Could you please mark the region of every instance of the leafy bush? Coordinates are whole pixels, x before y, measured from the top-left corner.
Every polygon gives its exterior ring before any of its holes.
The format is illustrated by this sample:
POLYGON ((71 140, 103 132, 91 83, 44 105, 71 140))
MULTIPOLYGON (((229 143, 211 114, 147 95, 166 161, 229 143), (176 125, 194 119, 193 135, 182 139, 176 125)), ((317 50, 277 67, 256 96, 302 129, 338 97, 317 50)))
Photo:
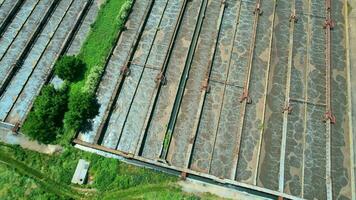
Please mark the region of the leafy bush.
POLYGON ((86 80, 85 85, 83 88, 83 91, 88 92, 94 93, 98 84, 99 84, 101 76, 104 71, 103 67, 96 65, 91 69, 89 74, 86 80))
POLYGON ((91 27, 92 29, 78 56, 87 64, 85 69, 86 71, 81 74, 85 75, 81 80, 75 83, 72 83, 69 101, 68 111, 65 115, 64 123, 65 123, 65 138, 72 138, 77 131, 85 129, 88 121, 96 115, 99 107, 95 100, 95 92, 105 68, 105 64, 109 54, 116 44, 116 40, 119 34, 119 31, 123 30, 123 25, 131 9, 133 2, 132 0, 107 0, 102 6, 99 12, 98 17, 94 24, 91 27), (119 12, 116 8, 120 8, 119 12))
POLYGON ((74 56, 63 56, 56 62, 55 67, 55 74, 59 77, 64 80, 72 81, 80 79, 80 77, 79 77, 82 73, 83 70, 85 70, 85 63, 81 60, 78 58, 74 56))
POLYGON ((46 85, 42 90, 40 95, 39 95, 34 103, 33 109, 30 113, 22 128, 22 132, 29 136, 31 138, 47 144, 53 142, 61 132, 62 122, 63 116, 67 109, 68 95, 68 88, 66 85, 61 89, 57 91, 53 85, 46 85))
POLYGON ((133 1, 131 0, 127 0, 123 5, 120 10, 120 22, 123 23, 124 23, 129 15, 130 12, 133 4, 133 1))
POLYGON ((96 100, 95 94, 93 93, 79 91, 77 92, 72 94, 69 99, 68 107, 69 111, 65 114, 64 118, 65 128, 67 130, 73 130, 78 131, 82 128, 83 128, 87 121, 92 118, 96 115, 98 114, 98 108, 99 106, 96 100))

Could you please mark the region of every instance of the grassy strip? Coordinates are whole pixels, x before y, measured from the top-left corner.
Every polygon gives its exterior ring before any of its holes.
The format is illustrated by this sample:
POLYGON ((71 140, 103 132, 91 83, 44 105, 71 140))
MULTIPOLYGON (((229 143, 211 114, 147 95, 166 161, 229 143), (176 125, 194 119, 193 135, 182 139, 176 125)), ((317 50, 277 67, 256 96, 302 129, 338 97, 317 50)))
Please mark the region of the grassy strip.
POLYGON ((127 18, 132 6, 132 0, 107 0, 107 1, 100 10, 97 20, 93 25, 91 31, 78 56, 86 65, 82 75, 83 79, 71 84, 71 88, 69 98, 68 110, 64 118, 64 128, 65 132, 62 143, 64 144, 71 140, 88 119, 93 117, 98 113, 87 110, 93 108, 97 111, 99 106, 94 104, 95 103, 89 99, 95 99, 95 93, 108 60, 112 51, 115 46, 121 31, 127 18), (88 96, 88 106, 79 106, 84 103, 77 101, 84 96, 88 96), (118 13, 118 8, 120 9, 118 13))
MULTIPOLYGON (((167 185, 159 184, 149 184, 151 185, 147 185, 139 187, 134 187, 129 189, 123 190, 119 190, 106 193, 103 197, 100 197, 104 200, 117 199, 144 199, 144 196, 150 194, 148 193, 153 193, 157 192, 162 193, 170 193, 172 197, 178 192, 181 197, 183 196, 180 190, 172 184, 165 184, 167 185)), ((171 199, 177 199, 177 198, 168 198, 171 199)), ((183 198, 178 198, 180 199, 182 199, 183 198)))
POLYGON ((101 199, 105 200, 118 199, 132 200, 137 199, 144 199, 167 200, 198 200, 202 199, 207 200, 214 200, 221 199, 214 195, 207 193, 203 193, 198 196, 182 192, 179 186, 175 183, 169 183, 165 184, 150 184, 142 186, 130 188, 125 190, 110 191, 96 198, 101 200, 101 199))
POLYGON ((61 154, 55 155, 48 155, 22 149, 22 147, 10 145, 3 145, 0 142, 0 152, 21 162, 38 171, 54 181, 67 185, 71 185, 71 179, 79 159, 84 159, 90 162, 89 175, 90 179, 93 180, 93 184, 84 186, 88 188, 95 188, 102 192, 118 189, 122 190, 137 186, 149 184, 175 182, 177 178, 163 173, 158 173, 151 170, 137 167, 117 161, 119 160, 102 157, 98 155, 82 151, 68 146, 61 154))
POLYGON ((0 199, 3 200, 28 200, 26 199, 33 200, 64 200, 65 198, 59 196, 51 192, 44 188, 33 179, 23 175, 19 173, 14 169, 5 165, 0 164, 0 199))
POLYGON ((66 185, 62 185, 50 179, 46 178, 43 174, 38 171, 34 169, 29 167, 23 163, 16 160, 7 155, 2 152, 0 152, 0 163, 14 169, 21 174, 29 177, 33 179, 44 189, 59 196, 78 199, 82 196, 72 190, 71 188, 66 185))
POLYGON ((53 122, 49 118, 47 121, 48 126, 37 126, 40 117, 32 117, 35 116, 52 116, 54 112, 56 104, 51 103, 55 97, 51 97, 45 96, 42 91, 36 102, 43 98, 42 104, 35 103, 29 115, 30 116, 22 127, 29 127, 20 130, 32 138, 45 143, 59 143, 63 145, 68 145, 71 140, 80 129, 86 124, 88 120, 96 115, 99 107, 96 102, 95 92, 105 68, 107 62, 111 53, 115 46, 122 29, 131 9, 133 0, 107 0, 100 9, 96 21, 92 26, 89 34, 78 56, 76 57, 64 57, 58 60, 55 67, 58 75, 63 74, 71 78, 67 81, 69 88, 69 93, 67 96, 66 105, 60 106, 63 108, 60 115, 61 117, 60 121, 64 122, 63 124, 53 122), (38 137, 32 132, 43 134, 52 133, 49 139, 46 135, 38 137), (86 63, 77 65, 76 70, 74 70, 73 61, 76 63, 86 63), (34 127, 42 131, 33 130, 34 127), (71 71, 74 76, 70 76, 71 71), (60 124, 60 128, 56 126, 60 124))
MULTIPOLYGON (((16 171, 27 176, 32 179, 34 179, 43 190, 48 192, 52 192, 54 183, 61 183, 56 185, 65 185, 65 189, 60 188, 61 193, 53 193, 64 198, 73 191, 80 194, 85 193, 71 187, 71 179, 79 159, 84 159, 90 162, 89 174, 88 175, 92 183, 81 187, 88 189, 97 189, 91 190, 91 195, 100 197, 103 194, 113 191, 123 191, 132 188, 140 188, 144 189, 148 184, 152 184, 167 185, 177 180, 177 178, 163 173, 156 172, 152 170, 137 167, 117 161, 119 160, 102 157, 98 155, 81 151, 71 147, 66 148, 63 153, 56 155, 48 155, 22 149, 18 146, 8 145, 4 145, 0 142, 0 159, 11 165, 11 168, 16 168, 16 171), (71 190, 68 193, 68 186, 71 190), (10 163, 8 158, 12 158, 10 163)), ((13 184, 12 183, 1 184, 5 186, 13 184)), ((93 196, 84 196, 89 200, 93 196)), ((3 182, 1 176, 0 183, 3 182)), ((18 182, 16 187, 20 187, 18 182)))
MULTIPOLYGON (((80 59, 86 63, 86 68, 84 71, 84 78, 80 81, 74 84, 72 92, 74 92, 83 89, 84 85, 88 87, 89 80, 88 77, 90 77, 92 72, 98 70, 102 72, 105 66, 108 57, 110 53, 115 46, 115 43, 123 27, 127 17, 128 11, 131 7, 132 1, 130 0, 107 0, 100 10, 97 18, 95 22, 92 26, 91 31, 78 56, 80 59)), ((95 77, 98 79, 101 77, 95 77)))

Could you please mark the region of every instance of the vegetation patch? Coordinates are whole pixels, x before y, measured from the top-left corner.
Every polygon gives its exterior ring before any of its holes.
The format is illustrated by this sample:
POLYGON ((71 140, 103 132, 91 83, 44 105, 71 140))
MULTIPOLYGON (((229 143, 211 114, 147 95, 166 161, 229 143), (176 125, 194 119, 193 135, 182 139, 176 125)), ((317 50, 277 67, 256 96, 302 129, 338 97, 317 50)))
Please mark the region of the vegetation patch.
POLYGON ((77 92, 72 94, 69 98, 69 102, 68 107, 73 109, 69 109, 69 111, 65 113, 64 122, 66 131, 67 130, 73 129, 75 130, 79 130, 87 121, 87 119, 93 118, 96 114, 97 116, 99 106, 96 101, 95 94, 89 92, 83 91, 79 91, 77 92))
POLYGON ((56 91, 53 86, 45 86, 36 101, 21 131, 32 138, 44 143, 60 143, 65 146, 74 137, 75 133, 84 128, 87 122, 97 114, 99 106, 96 102, 96 98, 95 93, 105 68, 106 63, 112 50, 115 46, 117 40, 131 9, 133 0, 107 0, 100 9, 95 23, 91 26, 91 30, 78 56, 63 56, 55 63, 55 74, 60 78, 66 81, 66 90, 60 90, 56 91), (64 96, 64 91, 67 92, 66 98, 63 98, 61 104, 57 101, 58 93, 64 96), (50 87, 52 95, 48 93, 50 87), (48 121, 47 116, 51 116, 48 121), (53 122, 52 118, 56 118, 53 122), (59 109, 59 104, 62 109, 59 109))
POLYGON ((76 80, 80 79, 80 75, 83 73, 81 71, 85 69, 85 63, 80 59, 75 56, 63 56, 56 62, 55 67, 55 75, 56 75, 63 80, 66 80, 71 82, 76 80))
POLYGON ((43 88, 39 97, 35 100, 33 109, 30 113, 21 130, 26 134, 32 139, 37 140, 43 143, 51 143, 55 141, 57 137, 61 135, 63 123, 62 124, 64 114, 67 110, 68 94, 68 88, 66 83, 62 88, 58 90, 55 89, 53 85, 48 85, 43 88))
MULTIPOLYGON (((17 173, 24 175, 31 179, 26 181, 32 184, 35 183, 45 192, 54 194, 59 197, 65 197, 69 193, 74 193, 74 197, 86 195, 86 199, 102 199, 104 194, 116 194, 128 190, 128 191, 139 190, 146 191, 145 188, 149 185, 154 184, 161 185, 161 188, 170 188, 177 181, 176 177, 148 169, 137 167, 120 162, 116 159, 112 159, 81 151, 71 147, 66 148, 63 153, 56 155, 41 154, 33 151, 25 150, 18 146, 6 145, 0 143, 0 168, 3 166, 1 160, 11 160, 11 167, 7 170, 15 169, 17 173), (80 158, 84 159, 90 162, 89 173, 89 184, 83 186, 75 185, 71 185, 71 179, 80 158), (52 191, 53 185, 58 185, 58 192, 52 191), (23 172, 17 169, 25 169, 23 172)), ((0 183, 6 188, 12 188, 7 185, 15 183, 19 186, 25 184, 17 182, 25 179, 20 179, 16 182, 6 182, 5 177, 0 177, 0 183)), ((25 190, 18 193, 24 195, 25 190)), ((40 193, 36 188, 36 193, 40 193)))
POLYGON ((69 186, 60 184, 46 177, 45 175, 38 171, 15 159, 11 157, 6 155, 4 152, 0 152, 0 159, 1 163, 15 170, 21 174, 30 178, 31 178, 44 189, 54 194, 62 197, 78 199, 80 198, 80 195, 71 188, 69 186))
POLYGON ((78 131, 85 129, 85 126, 89 119, 93 118, 97 113, 99 107, 95 101, 95 93, 105 68, 106 63, 112 50, 115 46, 117 40, 132 6, 132 0, 108 0, 100 10, 96 21, 92 26, 91 31, 78 56, 82 60, 86 63, 85 68, 82 75, 82 79, 72 84, 69 96, 70 96, 69 100, 68 111, 65 115, 64 119, 65 135, 66 133, 65 140, 72 139, 78 131), (117 8, 121 8, 119 13, 117 8), (84 97, 84 101, 80 100, 84 97))
POLYGON ((95 98, 95 94, 107 61, 118 38, 120 32, 124 27, 124 23, 132 6, 132 0, 107 0, 100 10, 97 18, 85 43, 77 57, 64 57, 58 60, 55 67, 55 74, 65 80, 64 88, 55 89, 53 85, 45 86, 36 100, 27 120, 21 130, 30 137, 44 143, 60 143, 66 145, 62 153, 54 155, 47 155, 23 149, 18 146, 0 144, 0 199, 118 199, 117 193, 123 199, 198 199, 190 195, 184 194, 175 185, 177 178, 163 173, 122 163, 115 159, 111 159, 78 150, 67 144, 76 132, 84 127, 86 122, 97 114, 98 108, 95 98), (71 184, 72 177, 79 159, 84 159, 90 162, 89 175, 89 184, 81 186, 71 184))

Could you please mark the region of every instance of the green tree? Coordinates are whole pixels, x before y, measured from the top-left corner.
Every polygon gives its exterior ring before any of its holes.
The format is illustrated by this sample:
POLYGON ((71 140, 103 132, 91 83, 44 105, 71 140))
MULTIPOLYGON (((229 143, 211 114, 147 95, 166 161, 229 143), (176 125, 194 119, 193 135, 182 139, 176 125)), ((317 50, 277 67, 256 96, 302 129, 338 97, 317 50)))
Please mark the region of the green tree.
POLYGON ((66 86, 58 91, 55 89, 53 85, 48 85, 43 88, 40 94, 34 103, 33 109, 30 113, 22 128, 22 132, 29 136, 31 138, 47 144, 52 142, 56 139, 58 134, 61 132, 61 128, 64 114, 67 110, 68 96, 68 89, 66 86))
POLYGON ((87 92, 80 91, 71 95, 69 99, 69 103, 68 105, 69 111, 66 113, 64 118, 65 128, 69 130, 79 131, 82 127, 83 129, 84 127, 90 118, 91 119, 96 115, 98 114, 98 110, 99 106, 96 100, 95 94, 87 92))
POLYGON ((75 56, 63 56, 56 62, 55 67, 55 74, 59 77, 64 80, 71 81, 79 80, 82 73, 85 69, 85 63, 80 59, 75 56))

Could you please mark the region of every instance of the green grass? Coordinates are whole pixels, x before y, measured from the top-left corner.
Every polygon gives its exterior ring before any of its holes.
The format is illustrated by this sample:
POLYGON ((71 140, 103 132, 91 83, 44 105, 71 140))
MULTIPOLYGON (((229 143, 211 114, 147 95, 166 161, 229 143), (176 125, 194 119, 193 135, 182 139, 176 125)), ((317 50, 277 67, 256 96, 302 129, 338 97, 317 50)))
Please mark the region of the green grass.
POLYGON ((43 174, 54 181, 66 184, 70 184, 75 168, 79 159, 84 159, 90 162, 89 176, 94 180, 93 184, 88 186, 90 188, 97 188, 103 191, 114 189, 125 189, 142 184, 168 182, 176 181, 177 178, 163 173, 159 173, 151 170, 137 167, 120 162, 118 160, 106 158, 95 154, 89 153, 70 147, 66 148, 63 153, 56 155, 47 155, 27 150, 24 150, 18 146, 1 145, 0 146, 0 151, 8 156, 26 164, 27 165, 43 174))
MULTIPOLYGON (((120 162, 115 159, 111 159, 78 150, 68 145, 71 138, 74 134, 74 130, 69 130, 57 143, 65 144, 65 150, 61 154, 55 155, 46 155, 23 149, 18 146, 6 145, 0 143, 0 199, 68 199, 69 196, 76 199, 102 199, 103 196, 107 199, 118 199, 117 195, 123 199, 195 199, 199 198, 181 192, 179 188, 174 185, 178 178, 166 174, 147 169, 137 167, 120 162), (90 162, 89 175, 90 184, 82 186, 77 186, 71 185, 71 179, 79 159, 84 159, 90 162), (89 189, 91 192, 85 191, 80 189, 89 189), (91 195, 84 197, 88 193, 91 195)), ((92 69, 99 67, 104 68, 106 61, 123 26, 124 21, 122 10, 122 6, 131 0, 107 0, 100 10, 95 23, 92 27, 91 31, 78 56, 81 59, 86 63, 86 68, 80 76, 83 78, 71 84, 70 96, 80 91, 86 86, 88 77, 92 69)))
MULTIPOLYGON (((77 103, 77 99, 84 95, 88 96, 91 95, 95 96, 95 91, 98 85, 101 76, 104 71, 106 61, 107 61, 112 50, 116 46, 116 42, 127 18, 132 6, 132 0, 106 0, 99 10, 98 16, 95 21, 91 26, 90 32, 86 40, 81 48, 80 52, 77 56, 81 61, 85 63, 81 68, 76 75, 76 79, 72 80, 73 82, 68 81, 69 91, 67 108, 61 120, 63 120, 63 126, 59 127, 52 127, 56 129, 58 134, 55 136, 56 140, 50 142, 53 143, 60 144, 65 146, 69 145, 75 134, 87 121, 92 115, 87 114, 96 112, 89 112, 88 108, 93 108, 92 105, 93 101, 81 102, 83 106, 78 108, 77 103), (75 116, 74 121, 79 123, 72 123, 75 116)), ((29 115, 30 117, 36 109, 36 104, 32 109, 29 115)), ((48 113, 51 109, 45 110, 45 115, 51 114, 48 113)), ((23 133, 31 136, 28 131, 23 133)), ((33 136, 32 139, 36 139, 33 136)), ((42 96, 40 95, 37 99, 42 96)))
POLYGON ((98 197, 98 199, 108 200, 115 199, 127 199, 125 200, 134 199, 145 199, 166 200, 171 200, 178 199, 176 200, 187 199, 199 199, 198 197, 191 195, 183 193, 182 192, 178 187, 173 184, 168 184, 164 185, 160 184, 151 184, 139 187, 135 187, 125 190, 120 190, 106 193, 104 196, 98 197))
MULTIPOLYGON (((95 23, 91 26, 91 30, 78 56, 86 65, 80 76, 79 74, 80 79, 70 85, 69 100, 74 96, 85 91, 93 94, 95 91, 109 55, 116 44, 115 43, 124 25, 126 18, 122 16, 127 14, 131 0, 107 0, 100 9, 95 23)), ((64 135, 56 142, 66 146, 73 138, 78 130, 73 130, 74 128, 64 120, 64 135)), ((73 113, 73 109, 77 109, 69 106, 67 113, 73 113)))
POLYGON ((45 200, 52 199, 62 199, 54 194, 45 191, 32 179, 19 173, 14 169, 1 164, 0 165, 0 199, 5 200, 15 200, 13 199, 20 200, 34 199, 38 200, 41 199, 45 200))
POLYGON ((56 155, 47 155, 23 149, 18 146, 6 145, 0 143, 0 169, 5 169, 0 174, 7 174, 0 177, 0 199, 11 196, 16 197, 11 199, 19 199, 26 194, 25 187, 29 187, 27 193, 42 195, 55 195, 56 198, 66 198, 70 196, 76 199, 83 198, 84 193, 77 189, 80 187, 87 189, 95 189, 85 196, 84 199, 112 199, 113 196, 120 199, 198 199, 198 197, 182 193, 175 183, 178 178, 167 174, 126 164, 114 159, 105 158, 97 155, 85 152, 72 148, 66 149, 63 153, 56 155), (93 183, 83 186, 74 186, 70 184, 71 179, 78 161, 81 158, 90 161, 89 176, 93 183), (17 194, 8 191, 13 187, 20 190, 17 194), (11 175, 10 171, 15 170, 16 173, 11 175), (18 174, 23 176, 19 179, 18 174))
POLYGON ((3 152, 0 152, 0 163, 5 165, 13 169, 20 174, 29 177, 34 180, 39 185, 44 189, 49 192, 61 197, 69 198, 73 198, 77 199, 81 198, 81 195, 80 195, 67 185, 64 185, 54 181, 48 178, 43 174, 37 170, 36 170, 17 160, 7 155, 3 152))
POLYGON ((123 23, 120 19, 120 9, 124 4, 127 0, 108 0, 101 8, 98 14, 98 16, 95 22, 92 26, 90 33, 86 41, 82 47, 78 57, 85 62, 87 67, 84 72, 84 78, 78 82, 72 85, 74 91, 81 89, 84 85, 87 77, 91 69, 95 66, 104 66, 107 58, 111 50, 114 46, 119 33, 123 23))

